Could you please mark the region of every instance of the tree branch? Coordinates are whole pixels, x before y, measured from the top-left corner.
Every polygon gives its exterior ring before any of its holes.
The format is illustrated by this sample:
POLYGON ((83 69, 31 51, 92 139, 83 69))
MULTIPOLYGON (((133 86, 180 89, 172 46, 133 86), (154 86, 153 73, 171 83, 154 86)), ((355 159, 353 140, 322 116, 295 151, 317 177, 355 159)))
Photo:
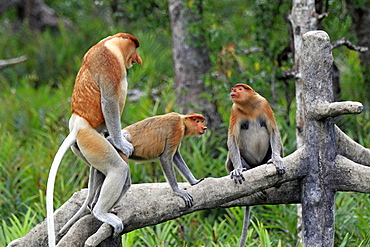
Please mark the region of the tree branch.
POLYGON ((370 166, 370 149, 362 146, 354 141, 348 136, 337 126, 335 126, 336 142, 337 146, 337 150, 339 154, 355 162, 365 166, 370 166))
POLYGON ((334 184, 335 190, 346 191, 352 191, 364 193, 370 193, 370 167, 362 166, 352 161, 341 155, 337 155, 335 162, 338 169, 336 173, 334 184))
POLYGON ((366 52, 368 49, 368 47, 364 47, 358 46, 353 45, 347 38, 344 37, 340 39, 331 43, 332 47, 332 50, 343 45, 347 47, 348 49, 357 51, 362 52, 366 52))
POLYGON ((331 103, 317 104, 315 108, 310 108, 307 112, 308 116, 310 116, 317 120, 319 120, 330 117, 335 117, 340 115, 351 114, 357 114, 361 113, 363 109, 363 105, 359 102, 350 101, 346 101, 344 102, 335 102, 331 103))
MULTIPOLYGON (((276 190, 283 194, 284 188, 291 189, 296 188, 297 184, 289 184, 283 185, 283 183, 299 179, 304 175, 300 169, 299 163, 302 150, 299 150, 284 158, 286 169, 286 173, 281 176, 276 175, 276 167, 272 164, 267 164, 247 171, 243 173, 247 181, 242 184, 235 184, 229 175, 219 178, 207 178, 203 181, 195 186, 191 186, 186 183, 181 183, 180 187, 187 187, 187 189, 194 199, 194 206, 190 208, 186 208, 182 199, 172 193, 167 183, 153 184, 141 184, 133 185, 116 208, 117 215, 121 218, 125 227, 123 234, 146 226, 153 225, 176 218, 195 211, 229 206, 240 206, 243 197, 251 195, 256 192, 280 185, 279 189, 266 190, 269 194, 276 190)), ((112 232, 111 226, 106 226, 89 214, 83 217, 75 223, 61 240, 58 246, 80 246, 95 232, 97 228, 101 227, 98 234, 91 237, 96 239, 92 242, 95 244, 107 236, 111 236, 112 232)), ((9 247, 14 246, 47 246, 47 235, 46 222, 44 221, 34 228, 25 236, 9 244, 9 247)), ((81 196, 82 192, 77 192, 71 199, 55 212, 55 226, 57 232, 79 208, 86 195, 81 196)), ((273 199, 271 203, 284 202, 283 196, 279 202, 274 196, 266 196, 266 200, 262 203, 270 203, 267 198, 273 199)), ((299 200, 299 196, 291 197, 284 203, 295 203, 299 200)), ((254 203, 258 203, 256 199, 251 199, 254 203)), ((294 194, 290 190, 287 194, 294 194)))
POLYGON ((24 61, 28 58, 25 56, 20 56, 20 57, 4 60, 0 60, 0 69, 4 68, 5 67, 19 63, 24 61))

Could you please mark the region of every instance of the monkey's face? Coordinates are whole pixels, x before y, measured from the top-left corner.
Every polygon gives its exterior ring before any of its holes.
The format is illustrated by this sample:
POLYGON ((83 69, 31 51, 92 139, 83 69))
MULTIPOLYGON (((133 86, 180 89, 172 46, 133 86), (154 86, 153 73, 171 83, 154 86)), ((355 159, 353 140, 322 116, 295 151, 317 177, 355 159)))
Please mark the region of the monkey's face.
POLYGON ((128 54, 126 64, 126 68, 130 68, 132 67, 134 63, 138 63, 138 64, 142 65, 142 60, 138 53, 137 53, 135 48, 133 48, 133 50, 132 48, 128 54))
POLYGON ((187 135, 198 136, 199 136, 205 133, 207 128, 204 124, 205 123, 205 119, 204 118, 192 117, 190 118, 188 118, 187 121, 189 121, 187 125, 187 135))
POLYGON ((231 98, 234 103, 239 103, 248 101, 249 97, 254 93, 253 89, 249 86, 245 84, 236 84, 235 86, 231 88, 231 90, 230 94, 231 98))
POLYGON ((198 119, 200 118, 194 120, 194 121, 197 127, 198 135, 201 135, 205 133, 207 128, 204 124, 205 122, 205 120, 203 119, 198 119))

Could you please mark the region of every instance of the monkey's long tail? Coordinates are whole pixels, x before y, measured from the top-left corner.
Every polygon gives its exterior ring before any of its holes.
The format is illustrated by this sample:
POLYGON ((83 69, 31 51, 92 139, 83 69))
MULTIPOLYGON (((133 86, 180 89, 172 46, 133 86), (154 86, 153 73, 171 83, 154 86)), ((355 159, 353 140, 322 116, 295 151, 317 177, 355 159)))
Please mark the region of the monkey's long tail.
POLYGON ((67 229, 77 220, 87 207, 89 203, 93 200, 93 196, 94 194, 92 188, 93 188, 95 176, 94 177, 95 167, 94 169, 91 165, 90 167, 90 172, 88 186, 88 194, 83 204, 80 208, 74 215, 62 228, 59 232, 58 235, 60 235, 64 234, 67 229))
POLYGON ((48 241, 49 247, 55 247, 55 231, 53 211, 53 195, 54 187, 57 171, 63 157, 66 152, 76 141, 76 133, 71 132, 65 139, 58 150, 55 156, 49 172, 49 175, 47 183, 46 198, 47 219, 48 237, 48 241))
POLYGON ((249 223, 250 210, 250 206, 246 206, 245 208, 243 224, 242 233, 240 238, 239 247, 244 247, 245 245, 246 239, 249 223))

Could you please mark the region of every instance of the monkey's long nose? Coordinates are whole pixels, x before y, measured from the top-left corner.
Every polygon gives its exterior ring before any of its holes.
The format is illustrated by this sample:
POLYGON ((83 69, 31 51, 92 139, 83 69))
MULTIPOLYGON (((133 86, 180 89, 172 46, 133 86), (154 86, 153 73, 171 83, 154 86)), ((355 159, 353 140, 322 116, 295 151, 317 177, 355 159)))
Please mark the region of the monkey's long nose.
POLYGON ((140 63, 138 64, 142 65, 142 59, 141 58, 137 53, 135 59, 133 59, 132 63, 140 63))

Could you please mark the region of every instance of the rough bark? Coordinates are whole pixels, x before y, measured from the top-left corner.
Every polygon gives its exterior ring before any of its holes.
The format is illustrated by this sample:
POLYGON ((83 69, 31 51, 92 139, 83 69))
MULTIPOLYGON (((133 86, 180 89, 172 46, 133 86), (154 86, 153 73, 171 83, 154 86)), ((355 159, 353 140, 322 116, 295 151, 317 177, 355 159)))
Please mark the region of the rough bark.
POLYGON ((336 175, 333 180, 334 189, 342 191, 354 191, 364 193, 368 193, 370 186, 370 162, 369 160, 366 167, 355 162, 343 156, 337 155, 335 162, 335 166, 337 169, 336 175))
MULTIPOLYGON (((334 215, 335 191, 328 186, 328 182, 331 181, 335 171, 334 162, 336 155, 335 134, 333 118, 327 118, 319 121, 311 114, 307 114, 305 120, 304 134, 305 146, 305 153, 302 157, 303 161, 307 164, 308 175, 302 182, 302 212, 304 231, 304 235, 303 240, 304 246, 334 246, 334 215)), ((328 35, 324 32, 316 31, 312 31, 303 35, 302 59, 301 59, 303 86, 303 94, 305 106, 305 113, 309 108, 312 113, 321 105, 329 103, 333 101, 333 94, 331 85, 331 71, 333 63, 333 58, 331 54, 331 47, 328 35)))
POLYGON ((208 49, 203 35, 204 31, 201 24, 202 20, 202 1, 198 0, 190 2, 179 0, 169 0, 169 10, 171 22, 173 57, 175 77, 175 81, 174 85, 177 98, 176 102, 180 107, 182 113, 200 112, 206 117, 208 125, 211 129, 221 126, 222 120, 217 110, 217 106, 213 100, 212 93, 210 89, 205 86, 203 77, 208 74, 211 66, 208 49))
POLYGON ((336 134, 336 140, 338 151, 337 149, 338 154, 339 154, 357 163, 361 164, 365 166, 370 166, 370 149, 362 146, 354 141, 344 133, 336 126, 335 128, 336 134))

